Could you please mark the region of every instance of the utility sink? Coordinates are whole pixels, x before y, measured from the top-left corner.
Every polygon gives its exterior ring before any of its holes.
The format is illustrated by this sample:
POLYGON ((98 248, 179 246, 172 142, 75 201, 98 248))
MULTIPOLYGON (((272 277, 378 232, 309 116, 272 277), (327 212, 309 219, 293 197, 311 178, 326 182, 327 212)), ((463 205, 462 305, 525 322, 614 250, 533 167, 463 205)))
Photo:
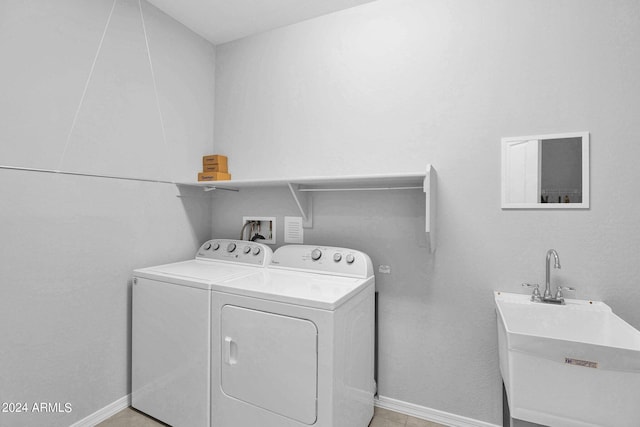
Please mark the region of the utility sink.
POLYGON ((610 307, 602 302, 566 299, 566 305, 554 305, 531 301, 529 296, 495 291, 494 296, 496 305, 500 367, 512 418, 549 426, 640 427, 640 332, 613 313, 610 307))

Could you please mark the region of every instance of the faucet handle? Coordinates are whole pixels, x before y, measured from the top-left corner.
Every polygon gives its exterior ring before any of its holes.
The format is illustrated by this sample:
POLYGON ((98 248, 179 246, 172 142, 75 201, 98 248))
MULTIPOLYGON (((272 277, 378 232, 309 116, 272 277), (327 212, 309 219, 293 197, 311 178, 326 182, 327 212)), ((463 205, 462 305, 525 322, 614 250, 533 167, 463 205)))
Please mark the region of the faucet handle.
POLYGON ((531 301, 536 302, 540 302, 542 299, 542 297, 539 290, 539 284, 536 284, 522 283, 523 288, 524 287, 530 287, 534 288, 531 297, 531 301))
POLYGON ((576 289, 572 287, 558 285, 556 293, 555 298, 556 299, 560 300, 564 298, 562 290, 563 291, 576 291, 576 289))

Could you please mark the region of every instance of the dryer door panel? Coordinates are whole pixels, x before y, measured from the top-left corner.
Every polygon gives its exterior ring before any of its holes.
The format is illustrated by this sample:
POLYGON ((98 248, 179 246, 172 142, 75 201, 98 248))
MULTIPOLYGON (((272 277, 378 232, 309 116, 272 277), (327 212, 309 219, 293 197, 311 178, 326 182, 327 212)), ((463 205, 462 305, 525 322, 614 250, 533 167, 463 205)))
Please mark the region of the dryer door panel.
POLYGON ((221 387, 225 394, 250 404, 306 424, 313 424, 316 420, 317 376, 317 328, 311 321, 228 305, 224 305, 221 312, 221 387))

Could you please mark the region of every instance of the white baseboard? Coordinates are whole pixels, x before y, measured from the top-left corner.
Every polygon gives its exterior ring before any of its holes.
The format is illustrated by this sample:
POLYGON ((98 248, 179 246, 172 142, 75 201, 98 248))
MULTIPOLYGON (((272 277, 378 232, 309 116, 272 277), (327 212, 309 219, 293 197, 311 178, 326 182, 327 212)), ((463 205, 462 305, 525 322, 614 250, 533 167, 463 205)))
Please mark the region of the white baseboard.
POLYGON ((102 408, 70 426, 71 427, 92 427, 130 406, 131 398, 129 394, 121 398, 102 408))
POLYGON ((382 396, 378 396, 375 400, 375 406, 429 421, 445 425, 451 427, 501 427, 500 425, 488 423, 483 421, 473 419, 418 405, 382 396))
MULTIPOLYGON (((501 427, 501 426, 470 418, 402 401, 382 396, 378 396, 375 400, 375 406, 414 417, 438 423, 451 427, 501 427)), ((126 395, 88 416, 70 426, 71 427, 92 427, 130 406, 131 399, 130 395, 126 395)))

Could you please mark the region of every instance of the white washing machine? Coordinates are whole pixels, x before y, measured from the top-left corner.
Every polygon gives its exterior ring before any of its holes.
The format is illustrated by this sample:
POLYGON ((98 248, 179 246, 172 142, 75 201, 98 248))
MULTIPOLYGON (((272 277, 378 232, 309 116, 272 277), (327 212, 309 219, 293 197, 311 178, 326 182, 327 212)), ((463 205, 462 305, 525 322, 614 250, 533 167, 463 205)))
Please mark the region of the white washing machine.
POLYGON ((132 406, 145 413, 174 427, 211 427, 211 342, 212 326, 217 330, 216 321, 211 318, 211 293, 217 282, 254 274, 270 263, 273 251, 265 245, 251 242, 221 239, 214 239, 203 244, 199 249, 195 258, 191 260, 135 270, 133 277, 132 342, 132 406))
POLYGON ((374 377, 374 279, 371 261, 365 253, 344 248, 289 245, 275 250, 271 265, 255 274, 223 280, 212 292, 212 427, 367 427, 373 415, 374 377))

